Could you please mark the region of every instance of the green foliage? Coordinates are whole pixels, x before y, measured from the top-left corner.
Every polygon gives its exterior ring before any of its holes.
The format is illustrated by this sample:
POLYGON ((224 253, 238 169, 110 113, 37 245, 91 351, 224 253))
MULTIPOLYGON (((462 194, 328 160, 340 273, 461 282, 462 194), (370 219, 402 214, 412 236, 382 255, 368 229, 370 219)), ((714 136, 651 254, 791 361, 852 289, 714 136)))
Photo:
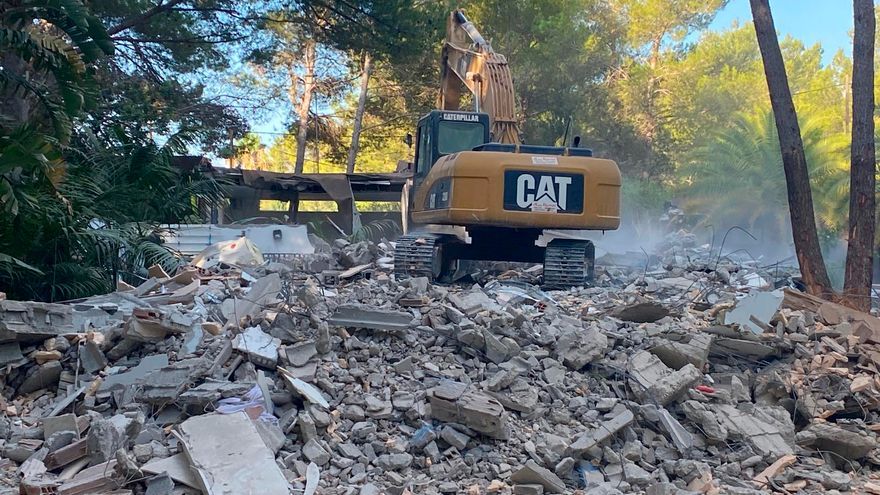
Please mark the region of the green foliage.
POLYGON ((370 222, 363 225, 347 238, 352 242, 368 241, 378 242, 384 238, 392 238, 401 233, 398 225, 394 220, 388 219, 382 219, 370 222))
POLYGON ((397 223, 391 219, 379 219, 362 225, 351 234, 347 236, 342 235, 342 233, 327 222, 308 222, 307 227, 310 232, 329 243, 337 239, 344 238, 350 242, 356 242, 367 241, 378 242, 384 239, 391 239, 400 234, 400 229, 397 223))
MULTIPOLYGON (((739 225, 744 228, 765 234, 766 238, 782 240, 788 231, 788 206, 781 154, 772 113, 765 109, 757 109, 747 114, 739 114, 732 118, 730 127, 717 130, 704 145, 694 150, 688 164, 681 169, 681 193, 687 200, 687 207, 706 213, 709 222, 717 226, 739 225)), ((845 210, 848 199, 846 183, 848 176, 847 157, 848 141, 844 135, 827 135, 821 119, 804 115, 801 126, 805 154, 810 174, 817 217, 822 228, 832 232, 842 229, 846 217, 840 213, 845 210)))
MULTIPOLYGON (((608 104, 605 89, 599 84, 614 61, 619 49, 618 40, 622 27, 605 2, 594 0, 558 0, 539 2, 496 0, 468 1, 463 5, 470 19, 491 42, 495 51, 506 56, 511 68, 523 125, 524 141, 535 144, 553 144, 563 137, 571 119, 573 132, 569 132, 569 140, 576 133, 583 133, 586 143, 603 143, 611 139, 604 112, 608 104)), ((439 58, 432 63, 438 67, 439 58)))
POLYGON ((64 142, 72 132, 71 118, 94 103, 95 90, 89 65, 103 55, 113 53, 113 46, 106 31, 96 17, 90 14, 79 0, 23 1, 0 0, 0 51, 3 55, 3 68, 0 72, 0 103, 3 107, 3 116, 19 124, 30 122, 42 128, 51 128, 56 138, 64 142))
MULTIPOLYGON (((198 213, 194 197, 205 205, 217 204, 222 198, 221 185, 196 173, 184 173, 172 164, 172 157, 184 150, 187 143, 183 136, 173 136, 162 148, 151 142, 137 142, 118 134, 119 142, 110 148, 90 135, 76 137, 71 147, 64 148, 64 164, 68 172, 55 188, 46 180, 15 183, 12 190, 19 196, 17 214, 0 216, 0 287, 12 297, 54 300, 74 298, 112 290, 114 274, 134 283, 142 282, 148 266, 158 263, 173 271, 180 262, 180 256, 160 244, 156 229, 159 224, 182 221, 198 213)), ((0 163, 4 163, 8 149, 30 149, 46 137, 22 131, 0 140, 0 163)))
POLYGON ((668 39, 680 44, 691 32, 708 27, 718 10, 725 6, 729 0, 623 0, 619 2, 624 12, 624 16, 627 20, 627 34, 630 41, 635 47, 656 45, 657 50, 668 39))

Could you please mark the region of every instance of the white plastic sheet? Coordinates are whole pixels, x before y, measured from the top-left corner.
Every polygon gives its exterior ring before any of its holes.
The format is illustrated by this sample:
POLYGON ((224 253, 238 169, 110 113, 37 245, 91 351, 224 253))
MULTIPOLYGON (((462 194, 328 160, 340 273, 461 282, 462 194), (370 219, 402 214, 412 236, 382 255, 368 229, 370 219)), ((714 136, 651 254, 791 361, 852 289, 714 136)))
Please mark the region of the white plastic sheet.
POLYGON ((237 239, 215 243, 206 248, 193 258, 192 265, 201 268, 209 268, 221 263, 242 267, 251 266, 260 266, 265 262, 262 254, 258 247, 251 240, 246 237, 242 237, 237 239))
POLYGON ((278 418, 266 411, 262 392, 259 386, 256 385, 247 392, 243 398, 237 398, 237 397, 222 399, 218 402, 218 406, 216 411, 222 414, 231 414, 243 411, 255 407, 259 407, 263 410, 259 417, 259 420, 274 424, 278 424, 278 418))

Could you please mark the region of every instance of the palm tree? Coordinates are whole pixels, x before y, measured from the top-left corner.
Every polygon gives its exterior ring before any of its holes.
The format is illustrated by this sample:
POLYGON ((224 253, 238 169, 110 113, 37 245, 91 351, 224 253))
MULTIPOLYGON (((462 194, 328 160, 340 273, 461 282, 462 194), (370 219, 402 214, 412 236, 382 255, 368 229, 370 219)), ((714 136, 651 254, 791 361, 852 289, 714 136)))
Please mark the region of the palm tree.
POLYGON ((24 277, 42 274, 39 270, 21 259, 28 252, 14 248, 15 256, 4 246, 40 241, 45 233, 46 219, 63 217, 66 212, 57 187, 65 169, 61 146, 70 139, 73 129, 72 120, 91 103, 93 90, 88 66, 102 55, 112 53, 113 45, 102 24, 88 12, 79 0, 0 0, 0 132, 0 235, 4 236, 0 245, 0 282, 4 279, 17 283, 24 277))
POLYGON ((103 25, 77 0, 0 0, 0 115, 0 288, 14 298, 49 300, 75 298, 112 290, 117 275, 134 282, 146 273, 146 267, 159 262, 169 269, 181 259, 160 244, 156 232, 158 224, 182 220, 194 214, 199 200, 216 203, 222 198, 220 186, 215 181, 176 169, 172 164, 172 156, 185 153, 188 141, 184 135, 171 136, 162 147, 151 141, 138 141, 115 129, 107 129, 103 141, 90 134, 83 124, 96 94, 90 74, 99 57, 113 53, 113 45, 103 25))
MULTIPOLYGON (((781 240, 787 238, 789 215, 783 166, 772 112, 765 109, 756 109, 749 113, 736 115, 729 126, 708 137, 705 143, 694 151, 688 163, 680 170, 682 194, 689 206, 706 214, 707 222, 719 226, 738 225, 751 230, 765 233, 769 239, 781 240)), ((848 143, 845 135, 827 134, 821 118, 805 118, 801 125, 805 152, 820 226, 827 231, 836 232, 845 225, 848 188, 847 149, 848 143)))
POLYGON ((90 66, 102 56, 112 54, 113 44, 102 23, 86 9, 80 0, 0 0, 0 64, 5 68, 0 73, 0 106, 7 120, 17 124, 50 122, 54 137, 64 142, 72 132, 71 119, 93 102, 94 90, 90 74, 90 66))

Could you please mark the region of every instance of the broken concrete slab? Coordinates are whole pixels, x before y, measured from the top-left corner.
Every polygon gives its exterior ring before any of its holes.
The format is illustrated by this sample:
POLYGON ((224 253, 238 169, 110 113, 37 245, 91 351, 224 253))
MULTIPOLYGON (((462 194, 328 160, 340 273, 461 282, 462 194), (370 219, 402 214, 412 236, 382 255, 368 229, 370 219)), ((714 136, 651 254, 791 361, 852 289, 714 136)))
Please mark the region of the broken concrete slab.
POLYGON ((720 337, 716 337, 713 342, 710 352, 710 356, 736 356, 757 359, 764 359, 778 354, 777 349, 772 346, 755 341, 742 339, 720 337))
POLYGON ((527 414, 532 413, 537 407, 539 400, 539 396, 537 388, 533 386, 526 380, 522 378, 516 378, 506 391, 500 392, 493 392, 491 395, 495 397, 506 409, 517 411, 527 414))
POLYGON ((171 477, 166 473, 161 473, 146 480, 147 489, 144 495, 171 495, 175 485, 171 477))
POLYGON ((273 337, 265 332, 259 327, 249 327, 245 331, 238 335, 233 340, 234 349, 246 354, 250 360, 255 364, 267 368, 275 368, 278 358, 278 350, 281 343, 280 339, 273 337))
POLYGON ((0 344, 0 367, 4 367, 10 364, 18 363, 23 361, 24 357, 21 352, 20 344, 17 342, 7 342, 9 343, 0 344))
POLYGON ((137 399, 156 405, 165 405, 175 401, 191 382, 194 382, 205 376, 212 363, 206 358, 202 357, 182 360, 154 371, 144 377, 141 389, 136 395, 137 399))
POLYGON ((67 305, 28 301, 0 300, 0 342, 18 341, 23 342, 30 342, 42 340, 59 335, 73 332, 72 317, 72 308, 67 305))
POLYGON ((255 318, 262 308, 270 305, 276 301, 281 291, 281 280, 278 273, 272 273, 257 280, 250 288, 246 295, 240 298, 239 297, 226 299, 222 306, 222 313, 225 319, 237 326, 242 319, 249 320, 255 318))
POLYGON ((306 470, 306 482, 303 495, 313 495, 317 493, 320 479, 320 468, 314 463, 309 463, 306 470))
POLYGON ((630 358, 627 366, 633 391, 640 400, 655 403, 659 406, 664 406, 679 398, 691 387, 702 379, 702 373, 690 362, 679 370, 674 371, 667 367, 657 356, 646 351, 639 351, 630 358))
POLYGON ((565 483, 554 473, 539 465, 534 460, 528 460, 524 466, 511 475, 511 481, 518 484, 537 484, 543 486, 545 493, 566 493, 566 488, 565 483))
POLYGON ((284 368, 278 368, 279 373, 284 379, 286 383, 292 392, 296 393, 310 402, 318 405, 326 409, 329 409, 329 404, 321 392, 317 388, 302 380, 295 377, 284 368))
POLYGON ((663 339, 649 351, 658 356, 665 365, 675 370, 679 370, 689 363, 694 365, 698 369, 702 370, 708 361, 710 351, 714 338, 711 334, 701 333, 697 333, 683 338, 677 341, 675 340, 663 339))
POLYGON ((278 425, 267 421, 258 420, 254 422, 260 435, 267 447, 275 454, 277 454, 283 446, 286 441, 286 437, 284 433, 278 425))
POLYGON ((83 369, 86 373, 93 374, 105 368, 108 364, 108 360, 97 344, 92 340, 86 340, 80 347, 80 358, 83 369))
POLYGON ((316 342, 310 341, 288 346, 283 348, 284 355, 291 366, 298 367, 302 367, 318 355, 315 343, 316 342))
MULTIPOLYGON (((726 404, 712 405, 712 410, 720 425, 727 430, 732 438, 741 439, 747 442, 759 453, 763 455, 771 455, 777 457, 794 453, 794 430, 793 425, 784 427, 771 421, 767 415, 760 416, 740 410, 733 406, 726 404)), ((784 412, 784 417, 788 418, 788 413, 784 412)), ((756 408, 755 413, 760 411, 756 408)))
POLYGON ((275 462, 274 455, 266 446, 253 423, 244 412, 226 415, 210 414, 193 417, 178 425, 176 430, 184 452, 197 473, 196 477, 202 491, 209 495, 218 495, 226 493, 250 493, 258 486, 261 493, 288 493, 289 485, 284 475, 275 462), (216 431, 223 431, 224 435, 216 435, 216 431))
POLYGON ((193 488, 199 489, 200 487, 196 472, 189 463, 188 459, 184 453, 179 453, 169 457, 160 459, 154 459, 143 465, 141 469, 144 473, 153 474, 167 473, 173 480, 177 482, 193 488))
POLYGON ((448 381, 428 391, 432 417, 441 421, 459 423, 465 425, 474 430, 494 438, 506 438, 508 433, 504 408, 497 400, 462 383, 448 381))
POLYGON ((42 419, 43 433, 44 440, 47 439, 55 433, 65 431, 74 431, 79 437, 79 426, 77 422, 77 418, 75 414, 67 414, 55 417, 47 417, 42 419))
POLYGON ((284 368, 289 376, 299 379, 305 382, 314 382, 317 370, 318 362, 313 360, 300 367, 289 366, 284 368))
POLYGON ((559 361, 572 370, 580 370, 589 363, 603 356, 607 350, 608 338, 597 326, 593 325, 584 328, 575 327, 571 330, 566 331, 557 339, 554 350, 559 361))
MULTIPOLYGON (((209 407, 225 397, 238 397, 243 396, 249 392, 253 387, 250 383, 244 382, 232 382, 213 380, 208 379, 203 383, 195 387, 190 388, 179 395, 178 403, 190 410, 201 413, 209 409, 209 407)), ((173 382, 167 384, 174 388, 173 382)))
POLYGON ((693 448, 695 443, 693 434, 686 430, 676 418, 665 408, 661 408, 659 412, 661 424, 674 443, 676 447, 680 452, 685 453, 689 451, 689 449, 693 448))
POLYGON ((183 345, 181 348, 181 354, 183 356, 195 353, 205 336, 205 331, 202 324, 197 323, 186 333, 183 345))
POLYGON ((54 387, 58 384, 63 368, 62 364, 58 361, 49 361, 42 365, 37 367, 34 372, 29 375, 18 389, 18 393, 23 394, 31 393, 44 388, 54 387))
POLYGON ((137 366, 128 371, 121 373, 107 376, 102 382, 98 389, 99 392, 109 391, 116 388, 124 388, 129 387, 141 381, 149 374, 169 364, 168 356, 164 354, 157 354, 144 357, 137 366))
POLYGON ((394 332, 401 332, 410 328, 413 318, 412 314, 405 312, 379 309, 361 305, 343 305, 338 308, 328 321, 329 325, 340 327, 373 329, 394 332))
POLYGON ((796 434, 796 443, 803 447, 832 452, 846 459, 853 461, 861 459, 878 446, 877 438, 866 430, 861 431, 857 428, 849 429, 833 423, 817 422, 811 424, 796 434))
POLYGON ((577 458, 583 455, 584 453, 605 442, 619 431, 633 422, 635 416, 628 408, 610 420, 604 422, 592 431, 586 432, 577 436, 567 449, 566 455, 577 458))
POLYGON ((765 329, 754 323, 751 318, 755 318, 761 322, 768 323, 779 308, 783 300, 784 295, 782 291, 777 290, 770 292, 755 292, 738 301, 735 307, 725 315, 724 320, 725 324, 736 324, 748 329, 757 334, 763 333, 765 329))
POLYGON ((482 310, 486 309, 499 308, 499 306, 484 292, 480 289, 475 289, 470 291, 450 293, 447 297, 450 302, 467 316, 473 316, 482 310))
POLYGON ((162 342, 169 334, 184 334, 191 330, 195 323, 192 317, 175 310, 168 310, 136 308, 124 327, 124 335, 129 339, 141 342, 150 343, 162 342))

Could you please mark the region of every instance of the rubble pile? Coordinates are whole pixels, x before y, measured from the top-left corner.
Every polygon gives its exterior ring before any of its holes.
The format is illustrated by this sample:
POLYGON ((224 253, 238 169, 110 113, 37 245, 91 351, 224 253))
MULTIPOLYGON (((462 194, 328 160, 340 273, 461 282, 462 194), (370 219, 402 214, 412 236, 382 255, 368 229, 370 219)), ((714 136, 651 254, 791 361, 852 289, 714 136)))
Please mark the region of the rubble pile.
POLYGON ((510 494, 581 493, 711 494, 880 492, 871 467, 879 463, 876 432, 880 430, 880 319, 790 289, 772 290, 789 280, 778 268, 763 269, 754 261, 721 257, 686 233, 677 233, 656 254, 607 255, 599 260, 597 286, 544 293, 535 284, 541 268, 505 265, 502 273, 476 269, 470 279, 447 286, 394 276, 391 243, 316 243, 316 253, 285 262, 227 264, 216 259, 171 275, 154 266, 146 282, 102 296, 59 304, 0 300, 0 362, 4 376, 0 424, 0 493, 119 494, 319 493, 324 494, 510 494))

